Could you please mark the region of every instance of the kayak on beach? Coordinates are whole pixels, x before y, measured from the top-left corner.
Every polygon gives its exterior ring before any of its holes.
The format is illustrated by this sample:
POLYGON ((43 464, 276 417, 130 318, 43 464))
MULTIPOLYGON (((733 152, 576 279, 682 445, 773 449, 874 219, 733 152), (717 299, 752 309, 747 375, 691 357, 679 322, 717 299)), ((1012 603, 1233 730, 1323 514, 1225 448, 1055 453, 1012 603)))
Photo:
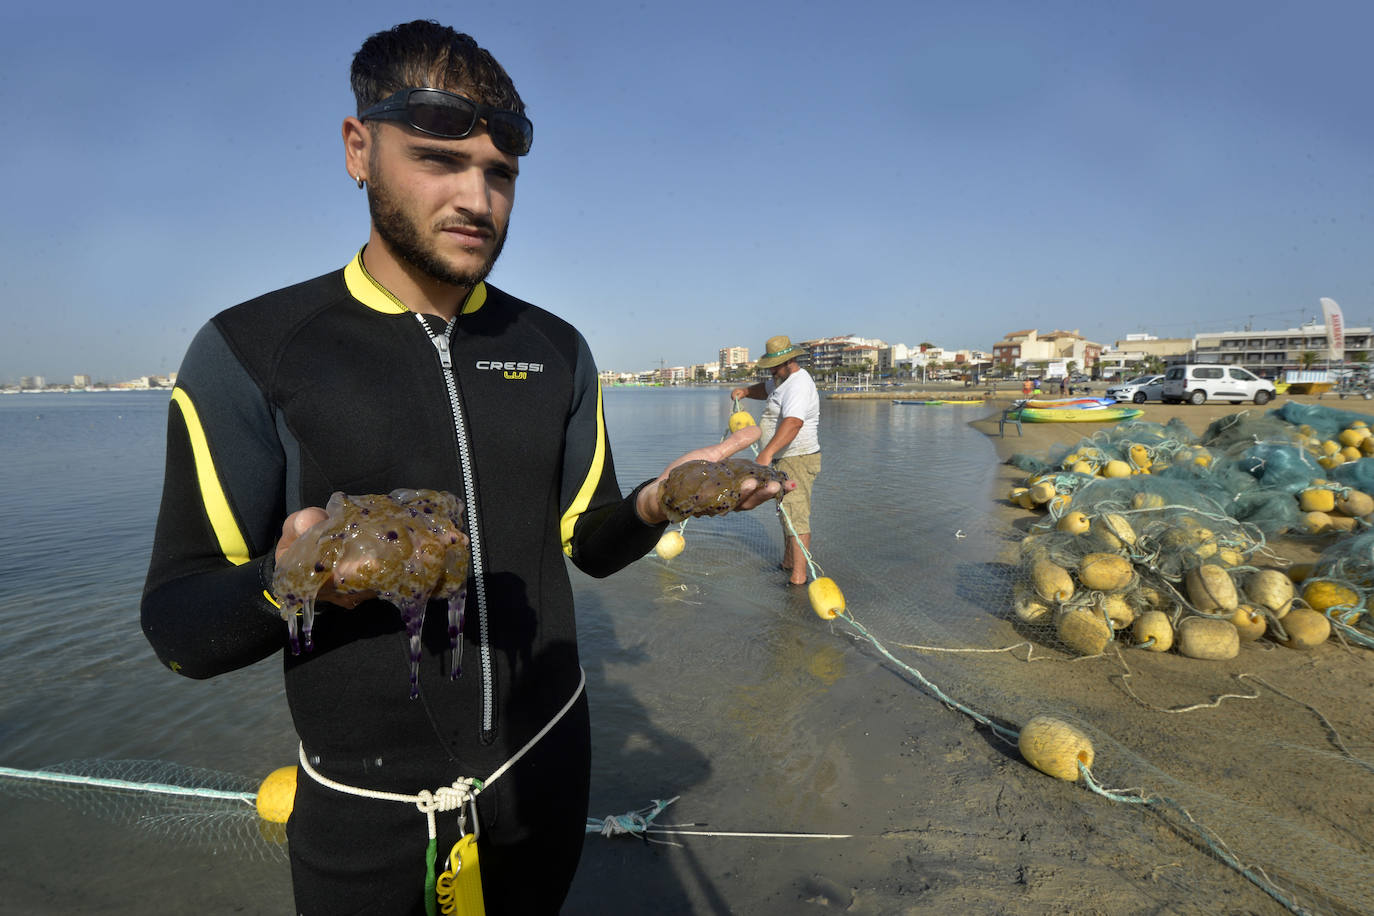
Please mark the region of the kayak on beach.
POLYGON ((1082 397, 1078 398, 1046 399, 1027 399, 1021 402, 1021 406, 1039 409, 1074 409, 1091 408, 1115 405, 1119 402, 1114 398, 1106 397, 1082 397))
POLYGON ((1093 406, 1088 405, 1077 408, 1040 408, 1023 406, 1010 412, 1008 419, 1018 419, 1025 422, 1115 422, 1137 418, 1145 412, 1141 409, 1132 407, 1103 405, 1093 406))

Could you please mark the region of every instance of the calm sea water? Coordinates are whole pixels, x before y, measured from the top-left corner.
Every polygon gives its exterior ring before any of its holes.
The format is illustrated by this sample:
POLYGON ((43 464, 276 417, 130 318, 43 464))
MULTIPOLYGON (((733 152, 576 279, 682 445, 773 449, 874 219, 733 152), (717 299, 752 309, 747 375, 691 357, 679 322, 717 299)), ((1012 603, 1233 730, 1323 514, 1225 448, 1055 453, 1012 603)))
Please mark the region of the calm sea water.
MULTIPOLYGON (((282 695, 279 665, 271 661, 203 683, 176 677, 157 664, 138 627, 138 603, 159 499, 167 400, 165 391, 0 396, 0 722, 0 765, 33 770, 72 760, 154 760, 150 773, 173 779, 197 767, 204 782, 248 783, 293 760, 295 743, 282 695)), ((594 726, 593 816, 621 813, 662 797, 684 796, 677 808, 744 830, 808 830, 829 783, 813 766, 823 734, 843 725, 844 712, 817 712, 870 665, 810 613, 803 594, 782 585, 780 528, 771 510, 688 523, 686 553, 669 564, 651 556, 607 581, 574 575, 594 726)), ((825 401, 822 424, 824 467, 813 510, 815 559, 871 625, 891 635, 974 641, 970 611, 983 597, 979 562, 998 548, 982 510, 991 484, 993 449, 966 425, 979 409, 896 406, 885 400, 825 401)), ((31 787, 0 779, 0 900, 23 901, 23 912, 155 912, 184 897, 209 911, 286 912, 290 880, 280 850, 245 812, 229 813, 224 804, 172 809, 139 795, 31 787)), ((608 389, 604 402, 620 480, 625 489, 657 473, 671 457, 717 440, 733 407, 722 389, 608 389)), ((594 851, 592 839, 568 911, 598 912, 599 879, 613 880, 631 853, 594 851)))

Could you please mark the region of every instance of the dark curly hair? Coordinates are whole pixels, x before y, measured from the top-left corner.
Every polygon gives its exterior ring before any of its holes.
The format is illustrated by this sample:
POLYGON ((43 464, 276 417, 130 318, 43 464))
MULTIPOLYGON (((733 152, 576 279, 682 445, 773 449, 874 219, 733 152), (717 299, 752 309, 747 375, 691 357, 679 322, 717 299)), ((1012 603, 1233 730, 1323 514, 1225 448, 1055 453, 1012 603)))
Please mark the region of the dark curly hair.
POLYGON ((524 113, 524 104, 507 73, 488 51, 478 46, 473 38, 431 20, 415 20, 369 36, 354 57, 351 68, 351 85, 359 113, 402 88, 438 88, 455 92, 496 108, 524 113))

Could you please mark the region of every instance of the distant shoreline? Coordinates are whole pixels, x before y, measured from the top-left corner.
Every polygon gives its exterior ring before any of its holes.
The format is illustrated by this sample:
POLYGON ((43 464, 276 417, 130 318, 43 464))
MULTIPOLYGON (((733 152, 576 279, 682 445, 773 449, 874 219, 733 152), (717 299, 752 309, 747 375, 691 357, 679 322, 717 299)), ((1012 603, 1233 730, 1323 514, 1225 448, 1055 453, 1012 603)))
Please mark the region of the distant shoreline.
POLYGON ((0 395, 39 394, 66 394, 143 392, 145 391, 170 393, 172 389, 168 387, 107 387, 105 388, 56 388, 28 389, 6 388, 0 389, 0 395))

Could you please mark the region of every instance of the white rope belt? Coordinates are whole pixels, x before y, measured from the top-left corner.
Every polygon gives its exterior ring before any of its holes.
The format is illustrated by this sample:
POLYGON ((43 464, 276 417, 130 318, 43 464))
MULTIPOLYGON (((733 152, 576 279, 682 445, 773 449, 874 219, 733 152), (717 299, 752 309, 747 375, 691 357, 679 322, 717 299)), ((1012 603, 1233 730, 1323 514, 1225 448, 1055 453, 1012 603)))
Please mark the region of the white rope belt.
MULTIPOLYGON (((584 670, 580 669, 580 678, 576 689, 571 697, 552 719, 515 754, 483 781, 472 777, 460 777, 451 784, 432 791, 427 789, 413 795, 380 791, 350 786, 330 779, 319 772, 309 763, 303 744, 299 746, 299 762, 302 769, 319 784, 345 794, 371 799, 414 804, 420 812, 426 814, 429 839, 437 839, 436 813, 454 810, 474 801, 479 793, 491 785, 538 743, 570 710, 584 691, 586 679, 584 670)), ((476 815, 474 806, 474 834, 476 831, 476 815)))

